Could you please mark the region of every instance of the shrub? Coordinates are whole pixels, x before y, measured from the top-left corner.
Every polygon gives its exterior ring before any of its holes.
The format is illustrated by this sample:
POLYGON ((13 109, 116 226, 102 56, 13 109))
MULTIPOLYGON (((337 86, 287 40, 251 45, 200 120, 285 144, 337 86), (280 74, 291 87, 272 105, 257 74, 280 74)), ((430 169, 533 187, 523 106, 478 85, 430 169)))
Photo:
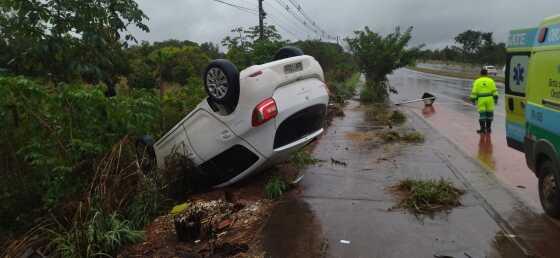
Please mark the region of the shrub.
POLYGON ((122 218, 117 213, 107 214, 100 210, 94 209, 86 210, 80 208, 69 226, 63 226, 62 222, 58 228, 53 230, 48 230, 47 236, 51 239, 50 244, 53 246, 55 257, 69 257, 86 258, 98 256, 112 256, 121 246, 138 242, 143 239, 143 232, 134 230, 130 222, 122 218))
POLYGON ((282 196, 285 191, 287 190, 287 186, 286 182, 282 178, 278 176, 273 176, 268 182, 265 187, 265 193, 267 198, 272 199, 277 199, 282 196))
POLYGON ((305 168, 307 166, 315 164, 319 162, 320 161, 316 159, 305 149, 301 149, 301 150, 293 154, 291 159, 291 163, 293 164, 299 169, 305 168))
MULTIPOLYGON (((35 81, 22 77, 0 77, 0 168, 3 172, 3 178, 0 182, 0 217, 2 221, 0 228, 3 232, 16 232, 29 228, 35 217, 39 216, 49 209, 58 210, 70 200, 79 200, 94 178, 97 163, 103 155, 111 151, 114 144, 127 137, 130 144, 137 135, 151 134, 157 137, 185 116, 204 96, 201 80, 190 80, 186 87, 177 89, 177 94, 168 94, 162 102, 154 90, 138 90, 132 89, 118 96, 107 98, 104 94, 103 87, 83 84, 61 84, 56 86, 44 85, 39 81, 35 81)), ((126 197, 124 210, 119 214, 136 216, 132 214, 154 215, 160 197, 152 194, 154 189, 148 189, 148 194, 136 196, 130 212, 125 209, 136 190, 126 197), (141 202, 153 203, 139 208, 141 202)), ((139 218, 140 223, 133 222, 133 227, 146 221, 139 218)), ((114 210, 101 209, 111 215, 114 210)), ((113 180, 115 175, 110 173, 109 177, 113 180)), ((141 181, 133 181, 134 186, 141 181)))
POLYGON ((405 115, 401 112, 397 110, 393 111, 389 119, 390 119, 391 122, 397 125, 400 125, 407 121, 405 120, 407 119, 405 115))

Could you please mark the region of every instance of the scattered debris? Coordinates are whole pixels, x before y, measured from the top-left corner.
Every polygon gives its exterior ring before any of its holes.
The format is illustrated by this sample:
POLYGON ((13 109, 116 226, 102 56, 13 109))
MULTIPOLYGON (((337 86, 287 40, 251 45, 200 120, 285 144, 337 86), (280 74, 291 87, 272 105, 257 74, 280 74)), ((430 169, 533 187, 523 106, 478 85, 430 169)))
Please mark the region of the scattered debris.
POLYGON ((177 215, 183 212, 189 207, 189 203, 185 202, 185 203, 174 206, 170 213, 172 215, 177 215))
POLYGON ((526 187, 522 185, 518 185, 517 188, 524 189, 526 189, 526 187))
POLYGON ((331 158, 331 164, 335 166, 341 166, 346 167, 348 164, 345 162, 337 160, 333 158, 331 158))
POLYGON ((199 200, 191 202, 188 208, 178 215, 168 215, 157 218, 146 230, 146 238, 145 242, 127 248, 119 257, 236 257, 240 254, 244 257, 255 257, 262 252, 256 240, 257 234, 270 212, 273 203, 265 200, 253 202, 245 205, 227 202, 223 200, 199 200), (244 207, 239 209, 240 205, 244 207))
POLYGON ((398 132, 394 131, 387 131, 379 134, 380 137, 384 142, 389 143, 399 141, 401 138, 400 134, 398 132))
POLYGON ((387 131, 379 133, 379 137, 386 143, 390 143, 399 141, 409 143, 420 143, 425 141, 424 137, 421 133, 417 132, 412 132, 400 133, 396 131, 390 130, 391 131, 387 131))
POLYGON ((389 118, 391 122, 397 125, 401 125, 401 124, 405 123, 407 118, 406 117, 401 111, 395 110, 395 112, 394 110, 389 118))
POLYGON ((343 244, 350 244, 351 242, 352 241, 344 240, 340 240, 340 243, 343 244))
POLYGON ((297 177, 297 178, 290 183, 293 185, 295 185, 299 183, 304 177, 304 175, 301 175, 297 177))
POLYGON ((392 192, 396 194, 400 199, 398 207, 407 209, 416 214, 423 214, 446 210, 462 205, 460 201, 461 196, 464 194, 464 191, 456 188, 452 183, 442 179, 438 180, 418 180, 406 179, 391 188, 392 192))

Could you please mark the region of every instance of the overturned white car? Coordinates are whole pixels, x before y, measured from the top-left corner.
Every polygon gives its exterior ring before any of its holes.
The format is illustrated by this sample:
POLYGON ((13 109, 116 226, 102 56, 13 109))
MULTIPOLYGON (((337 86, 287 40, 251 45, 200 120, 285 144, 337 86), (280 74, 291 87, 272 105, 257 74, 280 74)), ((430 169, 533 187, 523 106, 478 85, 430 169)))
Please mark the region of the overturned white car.
POLYGON ((204 76, 205 88, 209 96, 181 121, 153 145, 146 139, 140 141, 149 147, 148 156, 159 167, 163 167, 167 156, 176 152, 189 158, 208 179, 211 185, 220 187, 232 184, 263 168, 288 159, 291 154, 303 147, 322 134, 329 100, 328 90, 324 82, 324 74, 320 65, 313 57, 304 55, 298 48, 288 47, 280 50, 276 56, 276 61, 247 68, 239 73, 234 65, 226 60, 214 60, 207 68, 204 76))

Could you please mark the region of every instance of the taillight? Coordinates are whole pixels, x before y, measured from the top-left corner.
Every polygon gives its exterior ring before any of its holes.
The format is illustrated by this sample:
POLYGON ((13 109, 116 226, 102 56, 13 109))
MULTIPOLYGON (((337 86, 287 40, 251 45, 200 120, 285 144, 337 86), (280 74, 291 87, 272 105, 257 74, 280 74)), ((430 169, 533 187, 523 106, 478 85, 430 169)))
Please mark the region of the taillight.
POLYGON ((263 101, 255 107, 252 117, 252 123, 253 127, 256 127, 261 125, 276 117, 278 113, 277 107, 275 102, 274 99, 270 98, 263 101))

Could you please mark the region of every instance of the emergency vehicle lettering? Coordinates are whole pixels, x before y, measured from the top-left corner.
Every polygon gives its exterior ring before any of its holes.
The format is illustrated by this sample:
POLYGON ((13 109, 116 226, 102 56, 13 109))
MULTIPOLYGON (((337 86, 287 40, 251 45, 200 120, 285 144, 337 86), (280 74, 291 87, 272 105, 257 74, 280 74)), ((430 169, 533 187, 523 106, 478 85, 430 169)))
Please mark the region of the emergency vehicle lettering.
POLYGON ((508 48, 517 48, 532 47, 534 43, 535 37, 536 39, 538 29, 536 28, 529 28, 531 29, 516 30, 511 32, 508 39, 508 48))

